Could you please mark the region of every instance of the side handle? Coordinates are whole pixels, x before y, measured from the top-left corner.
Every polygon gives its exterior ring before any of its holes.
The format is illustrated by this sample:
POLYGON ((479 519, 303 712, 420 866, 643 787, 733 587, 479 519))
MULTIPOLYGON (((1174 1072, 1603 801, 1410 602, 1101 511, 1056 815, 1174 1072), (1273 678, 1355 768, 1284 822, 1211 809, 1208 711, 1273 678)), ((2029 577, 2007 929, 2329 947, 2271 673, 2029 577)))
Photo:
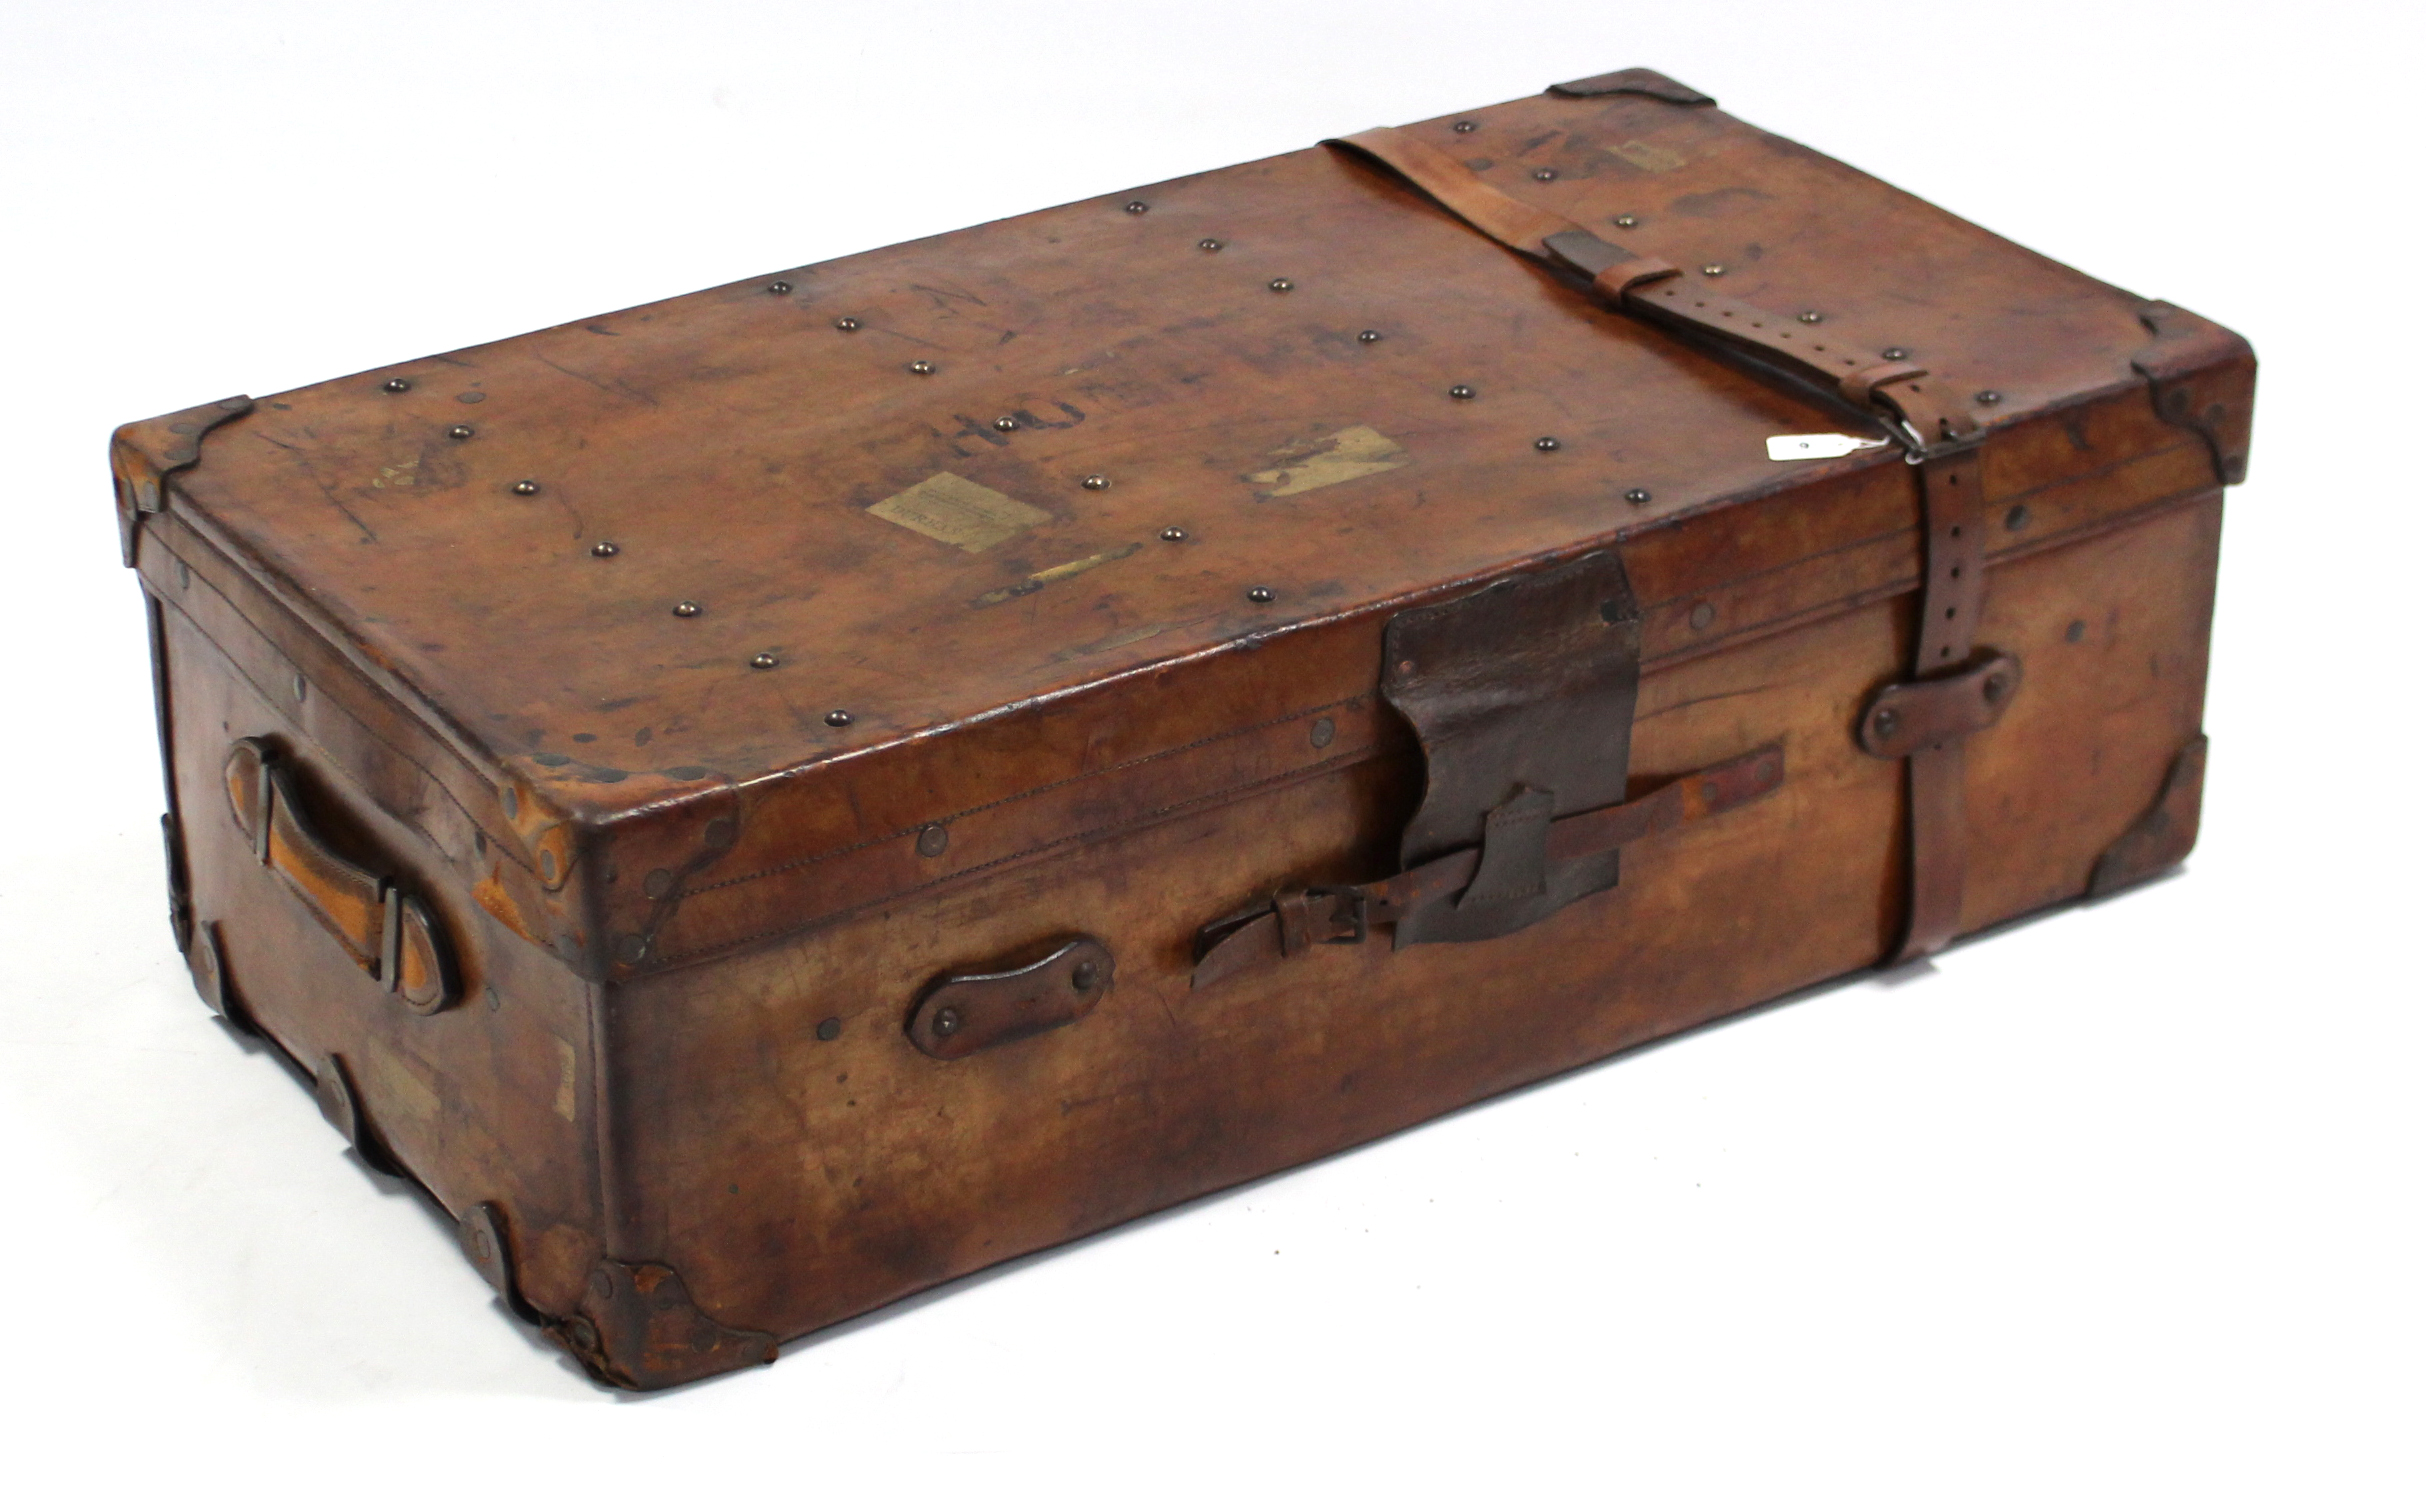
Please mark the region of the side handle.
POLYGON ((315 828, 296 791, 291 770, 267 741, 249 736, 233 744, 224 771, 231 809, 257 859, 278 876, 371 979, 416 1014, 434 1014, 455 1003, 461 982, 440 924, 422 900, 387 878, 348 860, 315 828))

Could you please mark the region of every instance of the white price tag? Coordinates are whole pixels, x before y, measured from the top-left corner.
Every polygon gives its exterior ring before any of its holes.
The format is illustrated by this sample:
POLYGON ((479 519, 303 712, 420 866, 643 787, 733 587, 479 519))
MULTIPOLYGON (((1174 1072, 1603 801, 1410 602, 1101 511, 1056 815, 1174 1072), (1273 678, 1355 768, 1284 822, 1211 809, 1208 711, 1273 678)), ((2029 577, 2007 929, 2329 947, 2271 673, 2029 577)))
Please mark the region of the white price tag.
POLYGON ((1767 441, 1768 457, 1774 461, 1786 461, 1833 458, 1859 451, 1882 448, 1890 442, 1884 438, 1864 439, 1836 433, 1770 436, 1767 441))

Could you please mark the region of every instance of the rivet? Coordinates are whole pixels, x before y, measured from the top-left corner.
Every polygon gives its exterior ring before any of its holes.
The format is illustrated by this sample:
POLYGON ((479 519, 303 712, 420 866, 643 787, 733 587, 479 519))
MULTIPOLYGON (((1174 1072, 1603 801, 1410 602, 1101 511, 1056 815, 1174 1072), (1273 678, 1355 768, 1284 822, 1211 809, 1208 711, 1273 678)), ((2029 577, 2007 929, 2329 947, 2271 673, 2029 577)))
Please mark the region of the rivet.
POLYGON ((935 1034, 940 1037, 949 1037, 958 1031, 961 1025, 961 1017, 955 1008, 945 1007, 936 1012, 932 1020, 932 1027, 935 1034))
POLYGON ((1893 708, 1880 708, 1873 714, 1872 721, 1873 731, 1881 738, 1891 737, 1897 730, 1900 724, 1899 714, 1893 708))
POLYGON ((1889 346, 1880 353, 1883 359, 1890 361, 1900 361, 1909 358, 1909 351, 1905 348, 1898 346, 1889 346))
POLYGON ((304 676, 298 672, 291 680, 291 692, 295 701, 300 702, 305 700, 308 690, 308 684, 304 676))
POLYGON ((936 369, 934 364, 929 361, 921 359, 910 362, 906 369, 916 375, 931 375, 936 369))
POLYGON ((180 559, 176 561, 175 569, 180 589, 190 589, 192 576, 192 570, 186 562, 180 559))
POLYGON ((647 940, 640 935, 629 935, 622 938, 618 945, 618 952, 621 959, 628 964, 637 963, 646 958, 649 948, 647 940))
POLYGON ((1359 333, 1357 338, 1360 343, 1367 344, 1376 343, 1382 339, 1382 334, 1374 330, 1364 330, 1359 333))
POLYGON ((1632 229, 1638 225, 1640 219, 1634 214, 1626 212, 1611 219, 1614 225, 1622 229, 1632 229))
POLYGON ((553 880, 556 876, 556 859, 552 850, 543 849, 539 855, 538 864, 540 877, 544 880, 553 880))
POLYGON ((1073 967, 1070 976, 1070 985, 1074 991, 1082 993, 1092 990, 1098 979, 1098 967, 1093 961, 1082 961, 1073 967))
POLYGON ((762 652, 753 656, 749 663, 751 667, 762 670, 775 668, 778 664, 778 658, 771 653, 762 652))
POLYGON ((1167 542, 1182 542, 1189 536, 1184 528, 1175 525, 1164 528, 1159 535, 1161 540, 1167 542))
POLYGON ((461 440, 468 439, 474 436, 475 431, 472 426, 464 424, 450 426, 446 431, 447 436, 453 439, 461 440))
POLYGON ((1141 215, 1149 211, 1149 204, 1141 200, 1132 200, 1125 205, 1124 210, 1131 215, 1141 215))
POLYGON ((853 716, 847 711, 839 708, 831 710, 825 715, 824 720, 827 726, 835 728, 847 727, 853 720, 853 716))
POLYGON ((702 614, 702 607, 695 602, 683 601, 673 605, 671 612, 676 618, 694 618, 702 614))
POLYGON ((1560 447, 1560 441, 1553 437, 1543 436, 1534 440, 1534 448, 1538 451, 1546 453, 1557 451, 1560 447))
POLYGON ((610 541, 600 541, 594 545, 590 551, 592 556, 603 559, 611 558, 617 555, 620 550, 618 545, 610 541))
POLYGON ((1716 613, 1714 605, 1707 601, 1696 604, 1689 613, 1688 621, 1691 628, 1698 631, 1706 628, 1714 622, 1716 613))
POLYGON ((1651 493, 1646 489, 1637 487, 1627 490, 1624 494, 1624 499, 1633 504, 1639 505, 1648 503, 1652 498, 1651 493))
POLYGON ((941 856, 948 849, 950 837, 948 829, 943 823, 933 823, 924 827, 916 836, 915 847, 919 856, 932 859, 941 856))
POLYGON ((1018 420, 1012 416, 1006 415, 998 417, 993 421, 993 425, 996 430, 1004 432, 1010 432, 1018 429, 1018 420))
POLYGON ((1110 482, 1106 476, 1098 474, 1085 477, 1081 482, 1083 489, 1098 491, 1108 488, 1110 482))
POLYGON ((1543 167, 1535 170, 1532 174, 1534 179, 1538 181, 1547 182, 1556 179, 1558 173, 1554 168, 1543 167))
POLYGON ((1700 272, 1707 277, 1720 277, 1726 272, 1725 266, 1720 263, 1708 263, 1701 266, 1700 272))
POLYGON ((861 322, 855 317, 846 315, 838 318, 834 321, 835 329, 846 332, 853 332, 861 328, 861 322))
POLYGON ((1820 324, 1824 318, 1821 312, 1814 310, 1806 310, 1799 313, 1797 318, 1801 323, 1810 324, 1820 324))
POLYGON ((1268 288, 1275 292, 1289 292, 1293 287, 1292 280, 1282 277, 1269 280, 1268 288))
POLYGON ((792 292, 793 286, 787 281, 773 281, 766 286, 767 292, 774 295, 787 295, 792 292))
POLYGON ((399 377, 387 379, 382 385, 382 390, 391 394, 399 394, 409 391, 412 385, 409 380, 399 377))
POLYGON ((2001 698, 2007 688, 2007 679, 2002 672, 1992 672, 1983 680, 1983 695, 1986 701, 1993 703, 2001 698))
POLYGON ((538 495, 542 487, 537 482, 525 479, 514 483, 510 488, 512 494, 525 497, 538 495))
POLYGON ((1975 402, 1984 406, 1993 406, 2001 403, 2003 396, 2000 391, 1993 389, 1984 389, 1974 394, 1975 402))
POLYGON ((2067 643, 2077 643, 2085 637, 2087 629, 2085 622, 2075 619, 2067 627, 2065 633, 2065 639, 2067 643))
POLYGON ((1209 252, 1218 251, 1223 247, 1223 243, 1217 239, 1209 237, 1200 240, 1197 245, 1201 250, 1209 252))
POLYGON ((670 871, 664 868, 658 868, 650 871, 645 877, 643 883, 644 894, 651 899, 662 899, 670 892, 673 882, 673 877, 670 871))
POLYGON ((1417 670, 1417 663, 1411 658, 1399 660, 1396 667, 1397 672, 1402 676, 1411 675, 1417 670))
POLYGON ((1462 400, 1469 400, 1476 396, 1475 390, 1471 386, 1463 384, 1459 384, 1451 387, 1448 391, 1450 398, 1462 400))
POLYGON ((1269 587, 1257 585, 1249 588, 1246 592, 1246 596, 1249 601, 1259 604, 1265 604, 1273 602, 1275 594, 1269 587))
POLYGON ((1333 719, 1323 716, 1315 721, 1309 730, 1309 744, 1316 749, 1326 748, 1336 738, 1336 725, 1333 719))
POLYGON ((518 816, 519 797, 516 788, 510 783, 501 786, 499 790, 499 801, 505 815, 510 819, 518 816))
POLYGON ((1477 122, 1470 120, 1461 120, 1452 125, 1454 131, 1461 134, 1473 133, 1478 127, 1477 122))
POLYGON ((2018 532, 2025 528, 2031 520, 2031 515, 2026 505, 2016 505, 2008 509, 2004 517, 2003 524, 2007 531, 2018 532))
POLYGON ((829 1017, 820 1021, 815 1028, 815 1035, 819 1041, 832 1041, 838 1038, 842 1029, 841 1019, 834 1017, 829 1017))

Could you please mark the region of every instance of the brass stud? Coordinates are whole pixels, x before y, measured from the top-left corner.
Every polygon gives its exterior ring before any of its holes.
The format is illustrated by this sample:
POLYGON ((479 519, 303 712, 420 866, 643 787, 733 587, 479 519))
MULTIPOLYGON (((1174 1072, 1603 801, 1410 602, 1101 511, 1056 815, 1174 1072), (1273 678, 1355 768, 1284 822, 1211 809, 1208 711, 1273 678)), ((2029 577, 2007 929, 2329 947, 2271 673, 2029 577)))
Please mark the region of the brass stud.
POLYGON ((853 721, 853 715, 845 710, 837 708, 830 711, 825 715, 824 721, 829 727, 840 728, 850 725, 853 721))
POLYGON ((1381 333, 1369 329, 1359 332, 1357 339, 1361 344, 1373 344, 1383 339, 1381 333))
POLYGON ((382 390, 390 394, 399 394, 409 391, 412 385, 409 380, 401 377, 387 379, 382 385, 382 390))
POLYGON ((636 964, 646 959, 649 951, 649 942, 643 937, 637 934, 624 936, 618 943, 618 953, 621 960, 628 964, 636 964))
POLYGON ((2069 623, 2065 631, 2064 636, 2066 643, 2079 643, 2085 636, 2087 631, 2086 622, 2076 619, 2069 623))
POLYGON ((1294 288, 1292 281, 1284 277, 1270 280, 1267 288, 1275 292, 1287 292, 1294 288))
POLYGON ((961 1025, 961 1016, 955 1008, 945 1007, 937 1011, 933 1017, 931 1025, 935 1034, 939 1037, 949 1037, 958 1031, 961 1025))
POLYGON ((1983 406, 1994 406, 2002 402, 2003 395, 2000 391, 1993 389, 1985 389, 1975 393, 1975 402, 1983 406))
POLYGON ((643 891, 645 896, 651 899, 662 899, 671 892, 673 885, 673 874, 663 867, 649 870, 643 881, 643 891))
POLYGON ((931 375, 936 369, 932 362, 923 359, 910 362, 906 369, 916 375, 931 375))
POLYGON ((511 493, 518 496, 527 497, 539 494, 541 490, 540 484, 534 481, 526 479, 515 482, 510 488, 511 493))
POLYGON ((919 856, 932 859, 941 856, 948 849, 950 837, 948 829, 944 823, 931 823, 920 830, 915 841, 915 847, 919 856))
POLYGON ((1249 588, 1246 592, 1247 600, 1257 604, 1267 604, 1273 602, 1275 598, 1274 591, 1265 586, 1257 585, 1249 588))
POLYGON ((1327 748, 1336 738, 1336 725, 1333 719, 1328 716, 1316 719, 1309 731, 1309 745, 1316 749, 1327 748))
POLYGON ((1005 415, 996 418, 993 422, 993 426, 997 431, 1010 432, 1015 430, 1019 427, 1017 419, 1013 416, 1005 415))
POLYGON ((1716 618, 1715 606, 1706 600, 1695 605, 1689 613, 1688 622, 1691 628, 1698 631, 1707 628, 1716 618))
POLYGON ((1535 180, 1543 182, 1553 181, 1557 178, 1558 173, 1554 168, 1543 167, 1535 170, 1532 174, 1535 180))
POLYGON ((1142 200, 1132 200, 1125 205, 1124 211, 1131 215, 1141 215, 1149 211, 1149 204, 1142 200))
POLYGON ((1636 214, 1626 213, 1617 216, 1611 219, 1614 225, 1622 229, 1631 229, 1639 225, 1639 219, 1636 214))
POLYGON ((474 437, 475 431, 472 426, 465 424, 457 424, 449 427, 446 431, 447 437, 458 440, 464 440, 474 437))
POLYGON ((593 545, 590 551, 592 556, 602 559, 608 559, 617 556, 620 551, 619 545, 611 541, 601 541, 593 545))
POLYGON ((1534 440, 1534 447, 1537 451, 1545 453, 1555 452, 1561 448, 1560 441, 1553 437, 1543 436, 1534 440))
POLYGON ((762 670, 773 669, 779 664, 776 656, 768 652, 761 652, 751 658, 749 664, 752 668, 762 670))
POLYGON ((1080 483, 1085 490, 1100 491, 1108 488, 1110 483, 1107 476, 1099 474, 1086 476, 1080 483))
POLYGON ((1199 240, 1197 245, 1201 250, 1209 252, 1218 251, 1224 246, 1220 240, 1210 237, 1199 240))
POLYGON ((1461 134, 1468 134, 1474 132, 1478 126, 1476 122, 1471 120, 1462 120, 1457 122, 1452 126, 1454 131, 1461 134))
POLYGON ((1653 497, 1647 489, 1637 487, 1627 490, 1624 494, 1624 499, 1632 504, 1640 505, 1649 503, 1653 497))
POLYGON ((1184 541, 1188 535, 1185 529, 1175 525, 1167 527, 1160 532, 1159 536, 1162 541, 1174 543, 1184 541))
POLYGON ((1883 349, 1880 354, 1883 359, 1890 361, 1901 361, 1907 359, 1910 354, 1907 349, 1899 346, 1890 346, 1883 349))
POLYGON ((1872 720, 1873 731, 1882 739, 1891 737, 1900 727, 1900 716, 1894 708, 1880 708, 1873 713, 1872 720))
POLYGON ((1713 278, 1721 276, 1727 271, 1723 264, 1714 262, 1702 265, 1700 271, 1704 276, 1713 278))
POLYGON ((1992 704, 2000 700, 2006 691, 2009 679, 2001 672, 1991 672, 1983 680, 1983 696, 1986 701, 1992 704))
POLYGON ((815 1035, 819 1041, 833 1041, 840 1036, 842 1029, 841 1019, 835 1017, 826 1017, 815 1026, 815 1035))
POLYGON ((1824 318, 1821 312, 1814 310, 1806 310, 1798 314, 1797 320, 1805 324, 1820 324, 1824 318))
POLYGON ((1449 396, 1458 400, 1470 400, 1476 396, 1476 392, 1471 386, 1463 384, 1457 384, 1448 389, 1449 396))
POLYGON ((846 332, 853 332, 861 328, 861 322, 855 317, 846 315, 838 318, 834 321, 835 329, 846 332))
POLYGON ((779 296, 786 295, 792 292, 793 287, 788 281, 772 281, 765 287, 768 293, 779 296))
POLYGON ((702 607, 695 602, 683 601, 675 604, 671 610, 672 615, 678 618, 696 618, 703 612, 702 607))
POLYGON ((2003 524, 2008 532, 2019 532, 2027 526, 2031 519, 2031 514, 2027 506, 2018 504, 2009 508, 2004 517, 2003 524))

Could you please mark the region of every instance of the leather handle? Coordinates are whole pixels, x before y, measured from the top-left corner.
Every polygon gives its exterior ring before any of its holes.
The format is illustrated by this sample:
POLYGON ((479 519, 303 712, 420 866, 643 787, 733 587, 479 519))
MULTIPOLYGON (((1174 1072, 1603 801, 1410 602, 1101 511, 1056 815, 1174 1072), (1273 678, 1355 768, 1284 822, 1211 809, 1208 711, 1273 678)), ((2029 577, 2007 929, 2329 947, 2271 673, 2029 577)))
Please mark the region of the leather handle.
POLYGON ((434 1014, 456 1002, 460 979, 440 926, 424 902, 389 879, 355 863, 331 846, 304 808, 287 765, 266 740, 248 737, 233 744, 224 771, 231 809, 256 858, 279 877, 363 971, 417 1014, 434 1014))
POLYGON ((1977 423, 1959 402, 1941 400, 1926 368, 1906 361, 1884 361, 1854 352, 1789 315, 1772 312, 1687 279, 1675 266, 1611 243, 1561 215, 1520 201, 1484 181, 1458 160, 1408 132, 1385 127, 1326 142, 1379 162, 1474 228, 1516 252, 1588 279, 1596 298, 1659 329, 1717 339, 1881 416, 1917 451, 1975 436, 1977 423))

